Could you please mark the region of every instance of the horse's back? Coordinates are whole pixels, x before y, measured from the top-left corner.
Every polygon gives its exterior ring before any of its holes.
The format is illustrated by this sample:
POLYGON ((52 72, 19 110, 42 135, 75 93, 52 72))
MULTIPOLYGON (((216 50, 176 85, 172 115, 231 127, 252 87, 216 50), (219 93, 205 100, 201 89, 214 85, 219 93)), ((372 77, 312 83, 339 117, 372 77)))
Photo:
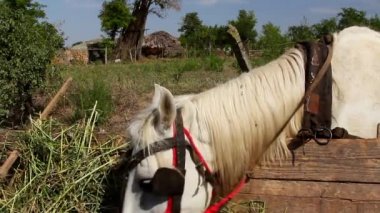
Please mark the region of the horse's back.
POLYGON ((367 138, 376 136, 377 123, 380 123, 380 38, 380 33, 376 32, 364 27, 350 27, 334 35, 334 43, 332 63, 333 75, 333 126, 340 126, 345 128, 352 134, 367 138))

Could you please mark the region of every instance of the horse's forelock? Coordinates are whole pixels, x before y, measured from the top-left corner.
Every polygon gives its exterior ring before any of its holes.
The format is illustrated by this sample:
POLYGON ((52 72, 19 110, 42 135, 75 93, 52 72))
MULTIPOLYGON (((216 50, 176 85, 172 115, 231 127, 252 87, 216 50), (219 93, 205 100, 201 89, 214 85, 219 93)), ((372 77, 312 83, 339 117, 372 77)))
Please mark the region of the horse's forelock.
MULTIPOLYGON (((157 132, 154 126, 154 118, 156 115, 158 104, 158 100, 155 94, 150 106, 144 109, 137 114, 129 125, 128 130, 129 136, 132 138, 133 146, 137 146, 140 148, 146 147, 152 142, 160 140, 162 136, 157 132)), ((181 107, 190 100, 193 95, 194 94, 175 96, 175 104, 177 107, 181 107)))

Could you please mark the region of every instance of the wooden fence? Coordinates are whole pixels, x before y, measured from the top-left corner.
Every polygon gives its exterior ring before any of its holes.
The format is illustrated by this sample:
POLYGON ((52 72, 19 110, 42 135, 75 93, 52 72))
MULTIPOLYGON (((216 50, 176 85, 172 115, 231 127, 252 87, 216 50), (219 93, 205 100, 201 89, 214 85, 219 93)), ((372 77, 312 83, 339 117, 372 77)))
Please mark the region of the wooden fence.
POLYGON ((311 141, 295 151, 294 159, 290 159, 281 163, 274 163, 270 165, 255 169, 250 176, 252 178, 235 200, 250 200, 263 201, 265 208, 265 213, 302 213, 332 213, 336 212, 355 213, 376 213, 380 212, 380 139, 361 140, 333 140, 327 145, 321 146, 311 141))

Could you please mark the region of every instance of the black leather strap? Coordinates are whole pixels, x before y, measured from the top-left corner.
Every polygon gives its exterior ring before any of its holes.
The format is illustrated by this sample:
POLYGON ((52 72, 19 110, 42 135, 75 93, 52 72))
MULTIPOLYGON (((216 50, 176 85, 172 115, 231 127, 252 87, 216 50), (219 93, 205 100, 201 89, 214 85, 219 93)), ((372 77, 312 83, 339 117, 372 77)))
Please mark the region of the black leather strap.
MULTIPOLYGON (((143 160, 147 157, 156 153, 176 148, 176 152, 177 156, 176 161, 176 167, 181 173, 184 177, 186 172, 185 168, 186 158, 186 149, 189 149, 190 154, 192 159, 197 166, 197 170, 201 173, 200 174, 205 176, 207 181, 214 185, 215 185, 216 181, 214 175, 209 172, 205 170, 202 164, 194 152, 191 146, 186 143, 184 131, 183 120, 181 112, 181 109, 177 109, 177 115, 175 121, 176 129, 175 138, 169 138, 159 141, 153 143, 141 150, 136 153, 129 159, 127 159, 129 162, 127 167, 128 171, 134 168, 143 160)), ((182 195, 171 196, 173 200, 172 213, 180 213, 181 209, 181 203, 182 195)))
POLYGON ((157 141, 153 143, 141 150, 136 153, 129 159, 127 159, 128 163, 127 169, 130 171, 131 170, 136 167, 139 163, 147 157, 154 154, 158 152, 169 150, 174 148, 177 147, 177 142, 176 144, 173 138, 168 138, 161 141, 157 141))
POLYGON ((176 149, 177 153, 177 158, 176 167, 182 172, 184 172, 185 168, 186 156, 186 142, 184 132, 183 121, 181 113, 181 109, 177 109, 176 124, 176 129, 175 142, 177 145, 176 149))
MULTIPOLYGON (((177 145, 176 149, 177 155, 176 163, 176 167, 185 177, 186 169, 185 171, 186 155, 186 142, 184 133, 183 120, 181 112, 181 109, 177 109, 177 114, 175 124, 176 122, 176 129, 175 142, 177 145)), ((172 212, 175 213, 180 213, 181 209, 181 205, 182 195, 175 195, 177 196, 173 196, 173 207, 172 212)))

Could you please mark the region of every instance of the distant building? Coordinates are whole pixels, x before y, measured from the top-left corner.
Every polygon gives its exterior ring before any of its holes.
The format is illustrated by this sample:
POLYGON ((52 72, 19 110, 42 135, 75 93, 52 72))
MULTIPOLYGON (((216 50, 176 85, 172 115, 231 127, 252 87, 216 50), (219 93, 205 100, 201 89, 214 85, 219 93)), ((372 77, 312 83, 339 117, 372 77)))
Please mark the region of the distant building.
POLYGON ((158 57, 175 57, 182 56, 184 52, 184 48, 181 45, 179 40, 175 37, 164 31, 158 31, 146 36, 145 35, 144 41, 142 45, 142 54, 147 57, 151 56, 152 55, 158 57))
POLYGON ((60 64, 75 64, 73 63, 82 64, 87 64, 92 62, 101 61, 105 64, 105 49, 101 47, 101 45, 102 39, 95 39, 91 40, 78 42, 73 44, 71 48, 67 48, 59 52, 53 63, 60 64))
MULTIPOLYGON (((91 40, 78 42, 73 44, 71 48, 67 48, 60 51, 56 58, 54 59, 53 63, 58 64, 86 64, 99 61, 105 63, 106 51, 107 50, 101 47, 102 39, 95 39, 91 40)), ((184 55, 184 49, 181 45, 179 40, 175 37, 164 31, 158 31, 144 37, 144 41, 142 47, 142 52, 143 56, 148 57, 152 56, 161 57, 178 57, 184 55)))

